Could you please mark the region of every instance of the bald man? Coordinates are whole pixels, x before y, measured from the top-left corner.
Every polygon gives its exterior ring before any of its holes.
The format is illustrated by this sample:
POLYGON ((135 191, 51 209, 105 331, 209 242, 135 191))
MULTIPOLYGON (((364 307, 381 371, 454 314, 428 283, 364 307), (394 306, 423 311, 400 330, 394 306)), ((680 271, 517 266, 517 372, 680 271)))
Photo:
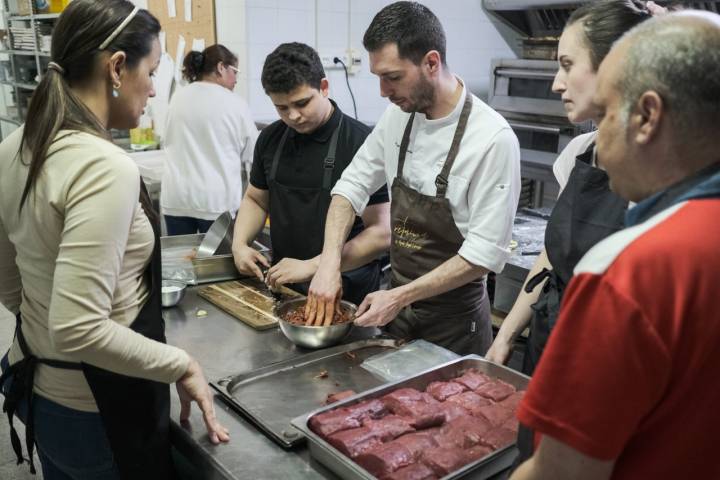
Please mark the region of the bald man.
POLYGON ((689 11, 650 20, 631 31, 617 44, 600 67, 598 92, 594 100, 602 118, 597 139, 598 163, 608 172, 612 189, 637 205, 627 213, 626 229, 597 244, 577 265, 555 330, 517 414, 521 422, 535 431, 535 455, 519 467, 511 479, 645 479, 720 478, 716 431, 720 431, 720 389, 715 382, 720 356, 720 315, 718 311, 720 209, 720 77, 716 73, 720 64, 720 15, 689 11))

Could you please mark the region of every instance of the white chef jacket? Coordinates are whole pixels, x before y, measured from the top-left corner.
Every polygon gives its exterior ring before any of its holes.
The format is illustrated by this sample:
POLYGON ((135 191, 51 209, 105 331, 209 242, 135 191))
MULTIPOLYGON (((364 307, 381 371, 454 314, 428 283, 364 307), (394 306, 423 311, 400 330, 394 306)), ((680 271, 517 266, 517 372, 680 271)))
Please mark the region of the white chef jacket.
POLYGON ((165 148, 167 155, 167 163, 161 186, 161 208, 164 215, 193 217, 205 220, 214 220, 224 211, 237 212, 242 196, 242 169, 249 171, 258 132, 247 104, 242 98, 220 85, 208 82, 197 81, 177 91, 172 98, 168 114, 165 148))
MULTIPOLYGON (((457 253, 470 263, 497 272, 501 271, 510 255, 509 245, 521 187, 520 174, 520 150, 517 138, 505 119, 479 99, 473 95, 473 106, 457 157, 450 172, 447 194, 454 222, 465 240, 457 253)), ((386 182, 389 188, 396 177, 400 144, 410 115, 391 103, 383 114, 378 123, 332 190, 332 194, 345 197, 359 215, 364 210, 370 195, 386 182)), ((465 87, 458 103, 448 116, 438 119, 429 119, 422 113, 416 113, 404 166, 403 179, 409 186, 422 194, 432 196, 436 194, 435 180, 446 160, 463 106, 465 95, 465 87)))

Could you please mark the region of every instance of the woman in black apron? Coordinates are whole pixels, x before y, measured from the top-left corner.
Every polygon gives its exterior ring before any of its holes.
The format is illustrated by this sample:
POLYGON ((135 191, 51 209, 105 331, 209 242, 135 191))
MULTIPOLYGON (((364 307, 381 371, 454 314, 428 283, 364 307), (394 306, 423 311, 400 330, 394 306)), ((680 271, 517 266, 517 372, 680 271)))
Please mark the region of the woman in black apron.
MULTIPOLYGON (((529 375, 533 373, 557 319, 565 288, 573 274, 574 267, 590 248, 606 237, 623 228, 627 202, 610 191, 608 177, 595 158, 594 132, 572 140, 553 169, 560 180, 566 180, 547 225, 545 236, 545 248, 530 273, 523 289, 486 356, 490 360, 501 364, 507 361, 515 339, 529 324, 530 330, 522 371, 529 375), (572 170, 567 177, 568 165, 572 170)), ((607 0, 600 2, 593 2, 576 10, 569 19, 561 36, 558 53, 559 68, 552 90, 561 95, 570 121, 580 123, 589 120, 597 122, 592 104, 598 67, 614 43, 628 30, 651 16, 642 3, 629 0, 607 0)), ((527 459, 532 452, 532 433, 522 428, 518 437, 522 460, 527 459)))
MULTIPOLYGON (((22 194, 12 199, 13 208, 3 205, 3 223, 10 239, 21 234, 19 224, 36 222, 33 212, 57 207, 43 202, 49 193, 39 187, 38 176, 47 171, 42 169, 54 159, 47 151, 54 142, 63 140, 68 149, 77 148, 75 159, 103 153, 90 152, 79 136, 57 134, 60 130, 80 131, 109 141, 108 128, 129 128, 136 125, 148 97, 154 95, 150 75, 159 61, 159 23, 151 14, 124 0, 75 0, 58 19, 53 36, 52 62, 33 95, 22 136, 22 161, 10 166, 13 174, 24 168, 27 179, 22 194), (19 213, 19 219, 12 219, 6 212, 19 213)), ((52 458, 45 451, 40 454, 45 478, 88 478, 167 479, 175 477, 170 456, 169 429, 169 384, 145 379, 154 367, 141 368, 134 374, 123 375, 86 363, 53 359, 46 351, 42 358, 28 346, 36 340, 26 336, 23 319, 18 311, 14 345, 21 353, 21 359, 11 364, 5 355, 0 386, 5 397, 3 407, 11 424, 11 442, 20 464, 23 460, 21 441, 13 426, 13 417, 17 412, 26 424, 26 449, 31 471, 35 472, 32 459, 36 433, 47 432, 47 421, 35 407, 40 403, 64 409, 74 420, 82 416, 89 422, 100 423, 110 452, 104 452, 112 462, 96 472, 93 458, 81 458, 89 452, 86 438, 75 439, 78 445, 66 445, 67 458, 52 458), (44 398, 34 398, 35 374, 38 364, 51 371, 64 369, 80 371, 90 388, 98 413, 78 411, 44 398)), ((165 341, 160 301, 160 248, 157 215, 152 210, 148 195, 140 179, 140 204, 153 229, 154 244, 141 279, 148 293, 129 329, 145 338, 129 337, 141 347, 150 348, 165 341)), ((210 391, 197 362, 188 357, 185 373, 176 379, 184 416, 188 416, 190 400, 196 400, 207 417, 208 431, 213 442, 227 441, 227 431, 215 421, 210 391)), ((68 201, 57 214, 64 215, 60 243, 63 248, 83 249, 82 242, 62 246, 64 231, 82 227, 73 222, 75 203, 68 201)), ((68 421, 63 424, 54 424, 52 443, 63 443, 64 434, 70 438, 77 424, 68 421)), ((54 179, 42 185, 68 182, 95 182, 99 190, 118 177, 84 179, 81 174, 78 178, 54 179)), ((138 362, 144 357, 133 350, 134 345, 125 345, 122 355, 138 362)), ((31 253, 43 263, 53 263, 54 258, 46 259, 48 249, 31 253)), ((100 348, 117 351, 110 336, 100 348)), ((142 229, 132 218, 127 230, 142 229)), ((34 311, 34 323, 48 322, 34 311)), ((28 261, 26 252, 17 262, 25 267, 28 261)), ((41 451, 46 440, 39 435, 36 441, 41 451)), ((110 158, 99 157, 98 162, 113 162, 110 158)), ((88 292, 88 303, 98 292, 88 292)), ((27 296, 33 296, 32 289, 26 284, 27 296)), ((40 292, 36 297, 45 298, 49 292, 40 292)), ((101 215, 103 206, 98 206, 97 215, 101 215)), ((6 140, 17 143, 18 136, 6 140)), ((21 283, 23 268, 18 268, 21 283)), ((79 205, 83 198, 73 199, 79 205)), ((95 240, 87 237, 88 245, 95 240)), ((26 311, 22 303, 19 310, 26 311)))

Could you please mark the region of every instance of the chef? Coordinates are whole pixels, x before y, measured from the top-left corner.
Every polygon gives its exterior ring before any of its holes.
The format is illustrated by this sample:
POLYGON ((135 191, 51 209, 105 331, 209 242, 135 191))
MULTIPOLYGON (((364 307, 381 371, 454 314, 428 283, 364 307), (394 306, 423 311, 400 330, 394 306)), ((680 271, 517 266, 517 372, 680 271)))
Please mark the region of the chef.
MULTIPOLYGON (((370 128, 343 113, 329 97, 329 84, 317 52, 307 45, 299 43, 287 43, 279 46, 266 58, 261 79, 263 87, 273 103, 281 119, 262 130, 256 144, 249 186, 238 211, 234 232, 233 255, 239 272, 265 279, 262 271, 268 268, 266 279, 271 288, 288 285, 303 293, 307 293, 307 283, 315 273, 322 248, 325 221, 331 198, 329 193, 369 133, 370 128), (269 214, 274 266, 250 246, 264 225, 269 214)), ((349 243, 343 253, 342 280, 344 298, 357 304, 369 293, 377 289, 380 278, 379 255, 387 250, 389 245, 389 202, 387 189, 383 182, 376 187, 362 216, 353 216, 349 243)))
POLYGON ((369 52, 371 71, 379 77, 381 94, 392 101, 334 189, 326 226, 324 247, 318 270, 312 281, 305 316, 316 324, 327 324, 341 290, 339 271, 344 243, 356 214, 364 211, 371 192, 386 182, 391 186, 391 257, 393 289, 371 293, 360 305, 356 324, 364 326, 386 326, 387 332, 407 339, 422 338, 460 353, 485 353, 492 339, 485 279, 488 271, 500 272, 509 256, 509 243, 520 190, 520 153, 517 139, 506 121, 470 92, 466 84, 449 70, 446 61, 445 35, 439 20, 427 7, 415 2, 396 2, 378 12, 364 35, 364 46, 369 52))

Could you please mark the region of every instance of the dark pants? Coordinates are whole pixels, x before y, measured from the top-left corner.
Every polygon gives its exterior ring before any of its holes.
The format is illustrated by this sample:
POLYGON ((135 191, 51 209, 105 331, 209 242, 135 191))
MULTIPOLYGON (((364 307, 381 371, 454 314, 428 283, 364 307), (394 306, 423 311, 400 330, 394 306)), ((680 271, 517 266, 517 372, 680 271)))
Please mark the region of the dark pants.
MULTIPOLYGON (((99 413, 74 410, 35 394, 33 398, 35 435, 44 480, 117 480, 121 478, 117 467, 114 462, 112 451, 99 413)), ((19 405, 17 415, 20 420, 25 422, 27 411, 27 403, 23 400, 19 405)), ((7 354, 0 363, 4 371, 8 365, 7 354)))
POLYGON ((164 217, 167 229, 167 233, 169 236, 194 234, 199 233, 206 233, 214 221, 198 219, 191 217, 183 217, 164 215, 164 217))

